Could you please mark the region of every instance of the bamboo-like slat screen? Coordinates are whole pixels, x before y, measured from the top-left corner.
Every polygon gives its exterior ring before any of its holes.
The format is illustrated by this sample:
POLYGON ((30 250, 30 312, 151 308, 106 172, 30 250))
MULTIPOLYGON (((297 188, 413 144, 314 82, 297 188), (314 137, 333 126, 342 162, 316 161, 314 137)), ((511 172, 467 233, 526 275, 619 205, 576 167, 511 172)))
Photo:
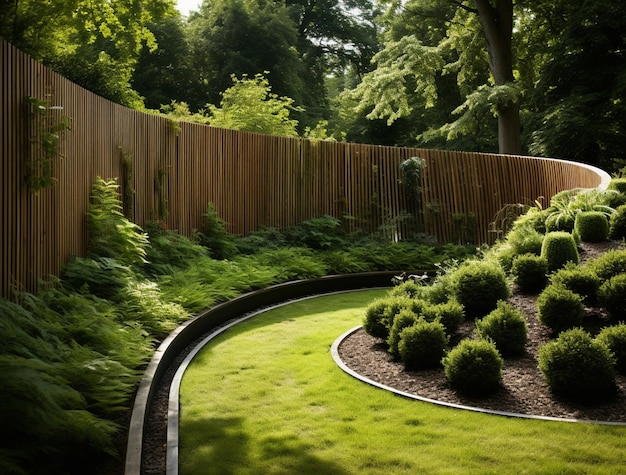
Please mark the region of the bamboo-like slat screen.
POLYGON ((401 237, 419 231, 439 242, 491 243, 495 239, 488 226, 505 204, 530 202, 573 187, 597 188, 607 177, 597 170, 574 163, 528 157, 350 144, 271 136, 213 128, 184 122, 177 128, 168 119, 128 109, 93 94, 58 75, 2 40, 0 62, 2 154, 0 204, 2 249, 0 253, 0 295, 10 298, 12 286, 35 291, 39 279, 58 274, 62 265, 71 255, 85 255, 87 239, 85 218, 91 187, 96 177, 117 178, 124 187, 126 214, 141 227, 151 220, 163 220, 169 228, 189 237, 202 226, 208 202, 212 202, 231 233, 244 235, 262 226, 283 227, 326 214, 339 218, 348 217, 350 225, 372 231, 382 226, 391 237, 401 237), (32 121, 25 105, 27 98, 46 100, 72 119, 72 128, 61 140, 59 150, 64 157, 56 160, 53 167, 54 185, 35 194, 25 183, 26 161, 32 151, 32 121), (410 201, 399 183, 401 162, 415 155, 425 160, 420 202, 410 201))

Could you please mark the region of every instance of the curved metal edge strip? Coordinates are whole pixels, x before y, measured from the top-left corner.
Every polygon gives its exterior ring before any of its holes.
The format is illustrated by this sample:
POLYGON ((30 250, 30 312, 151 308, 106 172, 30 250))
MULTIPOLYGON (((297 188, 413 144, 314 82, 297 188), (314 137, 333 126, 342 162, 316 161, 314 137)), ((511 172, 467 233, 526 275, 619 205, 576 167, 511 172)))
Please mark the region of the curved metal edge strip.
POLYGON ((363 327, 358 326, 343 334, 334 341, 331 347, 331 353, 334 361, 342 370, 351 376, 363 382, 373 386, 393 393, 406 398, 434 404, 450 408, 500 416, 539 420, 559 422, 583 423, 618 426, 626 426, 626 423, 619 422, 588 420, 543 416, 486 409, 482 408, 451 403, 428 398, 402 391, 373 380, 364 376, 348 367, 339 355, 339 347, 344 340, 363 327))
MULTIPOLYGON (((391 285, 391 280, 399 271, 383 271, 341 275, 326 276, 321 278, 288 282, 245 294, 206 310, 174 330, 160 345, 151 359, 139 384, 133 406, 129 425, 124 475, 141 475, 143 442, 147 411, 154 397, 155 389, 169 366, 180 353, 196 339, 231 320, 261 308, 310 295, 365 288, 387 287, 391 285)), ((420 273, 424 270, 415 270, 414 273, 420 273)))

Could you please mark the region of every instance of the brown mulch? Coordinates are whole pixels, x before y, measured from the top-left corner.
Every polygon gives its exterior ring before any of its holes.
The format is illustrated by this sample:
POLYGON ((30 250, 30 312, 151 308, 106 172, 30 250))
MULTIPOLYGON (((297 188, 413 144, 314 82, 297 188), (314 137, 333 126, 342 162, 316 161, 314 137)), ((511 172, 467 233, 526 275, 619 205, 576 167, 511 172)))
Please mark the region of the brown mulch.
MULTIPOLYGON (((514 290, 509 302, 521 310, 527 318, 528 328, 528 340, 525 356, 514 359, 506 359, 503 368, 503 387, 492 396, 475 399, 462 396, 451 388, 442 369, 415 371, 406 371, 401 363, 393 360, 382 340, 372 337, 360 329, 345 339, 339 346, 339 355, 348 367, 367 378, 404 392, 444 402, 492 410, 540 416, 585 420, 626 423, 626 376, 620 375, 616 378, 617 394, 609 400, 600 403, 586 404, 562 400, 553 396, 537 367, 538 348, 551 338, 549 329, 539 322, 537 316, 536 295, 524 295, 514 290)), ((621 242, 612 241, 600 244, 581 244, 581 262, 594 258, 610 249, 621 247, 621 242)), ((607 321, 607 315, 598 308, 586 308, 585 327, 594 334, 607 321)), ((474 322, 467 322, 460 329, 456 339, 474 336, 474 322)))

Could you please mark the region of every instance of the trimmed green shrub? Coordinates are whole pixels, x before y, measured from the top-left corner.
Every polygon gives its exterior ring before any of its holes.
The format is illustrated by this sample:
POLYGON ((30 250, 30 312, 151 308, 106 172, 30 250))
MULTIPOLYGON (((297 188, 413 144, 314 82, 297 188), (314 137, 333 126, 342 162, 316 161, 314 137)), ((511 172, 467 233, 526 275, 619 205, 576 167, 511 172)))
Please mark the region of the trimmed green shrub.
POLYGON ((453 387, 462 393, 474 396, 483 396, 493 393, 501 387, 503 360, 493 343, 485 340, 476 340, 464 339, 456 347, 449 351, 442 361, 446 377, 453 387))
POLYGON ((622 194, 626 194, 626 178, 612 178, 607 187, 608 190, 614 190, 622 194))
POLYGON ((434 367, 439 365, 445 352, 448 342, 448 337, 442 324, 438 322, 427 322, 422 320, 409 327, 402 330, 400 334, 400 341, 398 346, 398 350, 402 361, 406 369, 413 370, 434 367))
POLYGON ((389 353, 395 358, 399 357, 398 345, 400 341, 400 334, 404 329, 418 323, 418 316, 413 312, 407 309, 402 309, 395 317, 389 332, 389 335, 387 339, 388 349, 389 353))
POLYGON ((366 307, 364 321, 363 325, 365 332, 374 337, 386 339, 389 335, 389 329, 386 314, 385 316, 388 306, 388 298, 381 298, 373 301, 366 307))
POLYGON ((611 215, 610 219, 609 236, 612 239, 626 239, 626 204, 621 206, 617 207, 615 212, 611 215))
POLYGON ((428 321, 438 321, 443 325, 447 334, 452 335, 456 332, 465 319, 463 306, 454 299, 450 299, 447 303, 432 304, 428 305, 423 309, 423 317, 428 321))
POLYGON ((402 310, 409 310, 418 315, 422 314, 422 309, 426 304, 422 301, 405 297, 392 297, 388 296, 381 299, 378 299, 371 303, 366 309, 364 325, 364 330, 372 336, 384 339, 387 339, 395 318, 402 310))
POLYGON ((555 394, 572 399, 588 401, 601 399, 615 393, 615 385, 614 358, 607 346, 596 341, 586 332, 578 327, 561 333, 557 339, 546 344, 539 350, 538 366, 550 388, 555 394))
POLYGON ((621 206, 626 205, 626 194, 619 192, 615 190, 606 190, 607 198, 606 203, 611 209, 616 209, 621 206))
POLYGON ((604 328, 596 337, 596 340, 608 347, 615 357, 617 371, 623 374, 626 374, 626 324, 621 323, 621 324, 604 328))
POLYGON ((396 296, 414 298, 419 298, 423 297, 426 288, 424 284, 419 283, 412 279, 409 279, 397 285, 390 290, 389 295, 392 296, 396 296))
POLYGON ((537 300, 538 312, 538 318, 540 322, 547 326, 556 334, 560 332, 580 325, 584 317, 584 308, 581 297, 570 290, 561 285, 551 284, 540 295, 537 300))
POLYGON ((600 284, 600 280, 596 274, 588 267, 580 266, 569 262, 565 267, 559 270, 550 276, 550 282, 553 284, 561 285, 582 297, 583 301, 590 304, 596 303, 598 291, 600 284))
POLYGON ((527 341, 528 332, 526 321, 522 313, 507 302, 500 301, 497 308, 482 319, 476 322, 477 329, 481 338, 487 339, 493 342, 502 356, 518 356, 524 353, 525 345, 527 341))
POLYGON ((566 232, 549 232, 545 237, 542 245, 541 256, 547 260, 549 272, 553 272, 563 267, 568 262, 573 262, 577 264, 579 261, 579 256, 575 241, 572 235, 566 232))
POLYGON ((626 274, 620 274, 611 278, 600 286, 598 293, 600 304, 605 307, 614 319, 624 319, 626 316, 626 274))
POLYGON ((516 257, 513 261, 511 271, 514 281, 519 287, 521 291, 532 293, 538 292, 544 288, 547 282, 548 265, 546 257, 530 254, 523 254, 516 257))
POLYGON ((457 300, 464 307, 466 319, 484 316, 496 307, 498 301, 507 299, 510 293, 505 273, 497 262, 481 261, 467 261, 454 272, 454 289, 457 300))
POLYGON ((609 232, 609 224, 606 214, 599 211, 584 211, 586 212, 581 212, 576 215, 574 228, 582 241, 596 243, 604 241, 608 238, 609 232))
POLYGON ((610 250, 591 262, 587 264, 591 271, 595 273, 603 282, 608 280, 613 277, 626 272, 626 249, 621 249, 619 250, 610 250))

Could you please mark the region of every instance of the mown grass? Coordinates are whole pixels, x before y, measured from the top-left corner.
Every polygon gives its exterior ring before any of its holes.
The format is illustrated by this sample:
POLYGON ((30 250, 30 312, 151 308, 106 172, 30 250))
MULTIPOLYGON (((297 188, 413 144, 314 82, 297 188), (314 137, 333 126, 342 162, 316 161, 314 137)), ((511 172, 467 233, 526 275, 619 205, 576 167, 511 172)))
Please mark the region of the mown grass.
POLYGON ((306 300, 272 310, 230 329, 208 345, 196 358, 184 377, 181 390, 180 474, 411 474, 488 473, 571 474, 577 473, 611 474, 623 473, 626 428, 619 427, 512 419, 451 409, 405 399, 366 385, 343 373, 334 363, 329 351, 333 341, 345 331, 361 323, 364 309, 370 301, 386 292, 374 290, 347 293, 306 300))

